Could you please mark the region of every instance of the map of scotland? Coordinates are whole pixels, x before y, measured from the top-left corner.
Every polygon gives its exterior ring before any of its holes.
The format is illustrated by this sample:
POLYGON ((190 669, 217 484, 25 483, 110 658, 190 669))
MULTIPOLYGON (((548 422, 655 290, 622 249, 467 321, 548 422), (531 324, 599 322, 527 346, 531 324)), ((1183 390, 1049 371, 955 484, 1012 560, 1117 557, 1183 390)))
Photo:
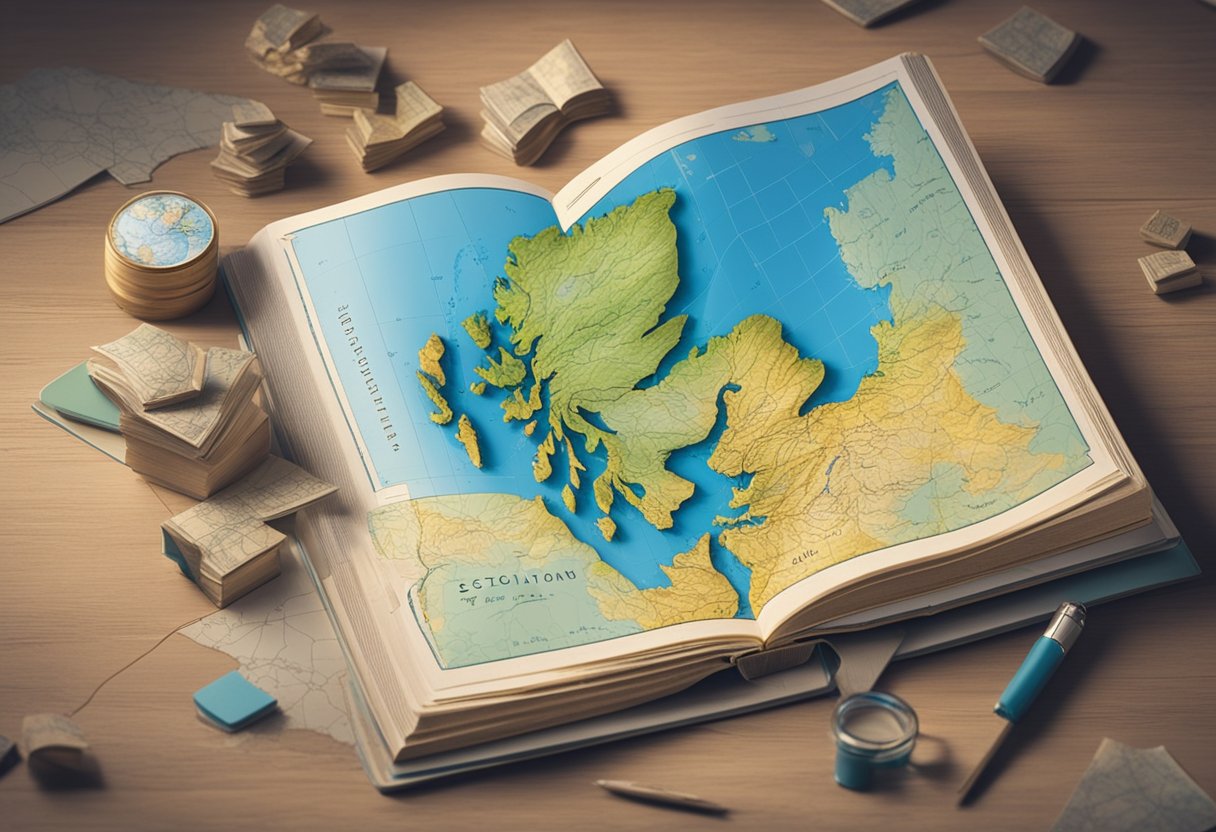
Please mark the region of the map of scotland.
POLYGON ((810 575, 857 556, 968 526, 1021 504, 1091 464, 1086 447, 949 172, 897 83, 830 110, 703 136, 672 148, 635 170, 564 234, 545 200, 516 192, 471 188, 419 197, 304 230, 291 243, 366 453, 369 475, 379 486, 407 485, 410 498, 372 511, 368 522, 379 553, 415 567, 411 603, 442 667, 466 666, 711 618, 754 617, 772 598, 810 575))

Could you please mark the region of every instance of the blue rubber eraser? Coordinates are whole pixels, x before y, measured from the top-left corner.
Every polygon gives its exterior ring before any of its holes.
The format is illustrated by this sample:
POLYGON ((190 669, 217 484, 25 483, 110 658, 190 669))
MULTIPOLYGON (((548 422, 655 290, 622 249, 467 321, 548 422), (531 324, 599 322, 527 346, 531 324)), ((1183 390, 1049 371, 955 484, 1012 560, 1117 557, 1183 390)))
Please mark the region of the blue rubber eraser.
POLYGON ((192 697, 201 715, 216 726, 227 731, 239 731, 272 712, 277 707, 277 700, 247 680, 238 671, 232 671, 200 689, 192 697))

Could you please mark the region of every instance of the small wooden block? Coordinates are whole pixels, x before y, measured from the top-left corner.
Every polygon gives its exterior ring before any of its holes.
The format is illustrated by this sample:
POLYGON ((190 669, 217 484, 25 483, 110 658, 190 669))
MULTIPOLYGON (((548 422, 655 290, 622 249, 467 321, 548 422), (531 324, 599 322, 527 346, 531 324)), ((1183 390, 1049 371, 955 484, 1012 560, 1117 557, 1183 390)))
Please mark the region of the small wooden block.
POLYGON ((1199 285, 1202 281, 1202 277, 1191 257, 1184 251, 1171 251, 1159 252, 1139 258, 1139 263, 1148 283, 1155 293, 1162 294, 1199 285))
POLYGON ((1043 83, 1050 83, 1060 70, 1080 42, 1078 34, 1028 7, 1024 7, 1010 18, 978 38, 981 45, 997 58, 1018 73, 1043 83))
POLYGON ((1183 249, 1189 241, 1192 229, 1190 225, 1159 210, 1140 228, 1140 234, 1145 240, 1154 245, 1170 249, 1183 249))

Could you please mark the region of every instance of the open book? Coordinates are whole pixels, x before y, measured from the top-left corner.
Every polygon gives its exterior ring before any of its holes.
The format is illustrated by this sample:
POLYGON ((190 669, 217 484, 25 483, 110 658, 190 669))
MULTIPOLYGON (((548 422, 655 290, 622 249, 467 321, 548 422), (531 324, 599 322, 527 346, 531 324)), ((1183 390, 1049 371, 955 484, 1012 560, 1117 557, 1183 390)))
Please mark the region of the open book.
POLYGON ((447 176, 411 183, 271 224, 223 265, 247 335, 265 368, 272 410, 286 454, 340 491, 298 519, 296 530, 335 621, 379 741, 398 762, 487 742, 653 701, 758 657, 835 632, 926 614, 1166 546, 1177 532, 1153 515, 1151 492, 1087 377, 929 61, 907 54, 820 86, 702 113, 651 130, 594 164, 554 196, 521 181, 481 175, 447 176))
POLYGON ((598 80, 572 42, 567 38, 526 70, 508 79, 481 88, 482 116, 485 123, 481 135, 487 147, 521 165, 530 165, 539 158, 562 129, 572 122, 605 114, 611 109, 611 96, 598 80))

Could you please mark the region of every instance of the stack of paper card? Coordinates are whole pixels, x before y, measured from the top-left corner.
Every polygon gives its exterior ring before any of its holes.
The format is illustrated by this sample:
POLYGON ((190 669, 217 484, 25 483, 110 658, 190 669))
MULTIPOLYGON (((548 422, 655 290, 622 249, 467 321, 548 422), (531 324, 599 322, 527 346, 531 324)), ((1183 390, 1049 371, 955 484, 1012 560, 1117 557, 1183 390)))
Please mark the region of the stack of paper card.
POLYGON ((379 104, 378 81, 388 50, 383 47, 359 47, 368 58, 368 64, 363 67, 344 69, 326 69, 311 73, 308 83, 324 115, 350 117, 358 109, 377 110, 379 104))
POLYGON ((1029 7, 1024 7, 1008 19, 979 38, 980 44, 999 60, 1017 73, 1044 83, 1050 83, 1056 76, 1078 46, 1081 36, 1029 7))
POLYGON ((223 607, 280 573, 279 548, 286 536, 264 522, 293 513, 335 491, 335 487, 310 475, 302 469, 280 458, 271 456, 244 478, 207 500, 171 518, 162 525, 163 552, 219 607, 223 607))
POLYGON ((317 14, 289 8, 277 3, 264 12, 255 23, 245 42, 247 51, 258 60, 272 53, 284 54, 289 53, 328 32, 317 14))
POLYGON ((214 176, 226 184, 234 193, 250 197, 281 190, 285 182, 285 169, 312 143, 310 139, 290 129, 264 105, 256 103, 249 105, 234 105, 233 120, 223 124, 219 156, 210 163, 214 176))
POLYGON ((1190 239, 1192 230, 1191 225, 1158 209, 1140 229, 1140 234, 1143 239, 1156 246, 1171 249, 1181 249, 1185 248, 1190 239))
POLYGON ((1184 251, 1169 250, 1159 252, 1139 258, 1139 263, 1147 281, 1155 293, 1162 294, 1200 285, 1202 281, 1202 276, 1192 258, 1184 251))
POLYGON ((869 27, 918 0, 823 0, 823 2, 862 27, 869 27))
POLYGON ((206 498, 252 469, 269 454, 270 428, 268 417, 255 398, 262 377, 259 362, 251 352, 214 347, 204 352, 147 323, 118 341, 94 348, 99 357, 88 361, 89 376, 119 408, 119 428, 126 441, 126 464, 147 479, 198 499, 206 498), (149 389, 163 396, 174 394, 173 403, 149 407, 149 389), (204 367, 201 388, 193 388, 200 364, 204 367))
MULTIPOLYGON (((365 48, 350 42, 316 41, 329 31, 316 14, 274 4, 256 21, 246 41, 246 49, 253 61, 266 71, 299 85, 311 84, 314 77, 335 72, 348 73, 361 79, 371 78, 373 87, 383 61, 384 49, 365 48)), ((358 88, 350 92, 364 92, 359 101, 368 101, 367 90, 358 88)))
POLYGON ((485 123, 481 135, 483 142, 492 150, 514 160, 519 165, 530 165, 538 159, 564 127, 574 121, 606 114, 612 107, 611 95, 600 83, 572 42, 566 39, 525 71, 509 79, 481 88, 482 116, 485 123))
POLYGON ((368 65, 368 58, 356 44, 348 42, 314 42, 328 31, 317 15, 275 4, 258 18, 246 40, 246 50, 255 63, 268 72, 296 84, 307 84, 312 73, 324 70, 364 68, 368 65))
POLYGON ((195 692, 193 699, 200 718, 205 722, 226 732, 236 732, 265 717, 276 709, 278 703, 275 698, 247 680, 237 671, 232 671, 195 692))
POLYGON ((380 168, 444 129, 441 107, 413 82, 406 82, 395 88, 396 112, 394 116, 380 115, 365 109, 354 110, 352 125, 347 130, 347 141, 366 172, 380 168))

